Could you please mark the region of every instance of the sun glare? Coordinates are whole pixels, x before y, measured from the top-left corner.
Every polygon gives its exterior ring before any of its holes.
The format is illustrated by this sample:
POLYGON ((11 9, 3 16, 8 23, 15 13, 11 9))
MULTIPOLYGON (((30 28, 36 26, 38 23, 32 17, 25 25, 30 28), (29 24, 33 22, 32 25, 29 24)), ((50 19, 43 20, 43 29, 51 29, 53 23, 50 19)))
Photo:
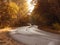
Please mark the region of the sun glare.
POLYGON ((31 14, 31 13, 33 10, 35 6, 35 4, 33 0, 27 0, 28 8, 29 13, 27 14, 31 14))

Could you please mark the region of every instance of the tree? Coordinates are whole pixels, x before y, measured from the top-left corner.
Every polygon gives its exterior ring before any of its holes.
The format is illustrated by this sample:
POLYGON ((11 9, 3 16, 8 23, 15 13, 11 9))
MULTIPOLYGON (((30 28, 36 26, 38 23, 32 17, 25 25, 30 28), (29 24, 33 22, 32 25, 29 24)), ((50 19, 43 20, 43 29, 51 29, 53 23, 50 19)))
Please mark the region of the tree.
POLYGON ((13 2, 11 2, 7 3, 9 2, 0 1, 0 28, 1 28, 13 25, 14 23, 15 21, 16 23, 17 17, 17 13, 18 15, 19 7, 13 2))
POLYGON ((58 0, 49 0, 49 3, 48 0, 43 0, 45 1, 41 0, 39 1, 38 1, 37 5, 35 7, 34 11, 32 13, 32 18, 33 24, 40 25, 41 26, 45 26, 54 28, 56 28, 52 25, 57 23, 60 24, 60 9, 59 5, 58 0))

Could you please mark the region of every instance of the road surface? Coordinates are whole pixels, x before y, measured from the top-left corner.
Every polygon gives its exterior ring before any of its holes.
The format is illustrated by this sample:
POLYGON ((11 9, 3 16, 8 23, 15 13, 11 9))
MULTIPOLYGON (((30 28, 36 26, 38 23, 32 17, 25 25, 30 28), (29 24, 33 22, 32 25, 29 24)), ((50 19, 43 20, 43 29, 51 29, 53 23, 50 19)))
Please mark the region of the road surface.
POLYGON ((38 26, 34 25, 32 26, 25 26, 17 28, 18 29, 11 30, 10 34, 13 39, 14 37, 14 39, 27 45, 60 45, 60 35, 58 35, 46 32, 42 31, 38 29, 38 26))

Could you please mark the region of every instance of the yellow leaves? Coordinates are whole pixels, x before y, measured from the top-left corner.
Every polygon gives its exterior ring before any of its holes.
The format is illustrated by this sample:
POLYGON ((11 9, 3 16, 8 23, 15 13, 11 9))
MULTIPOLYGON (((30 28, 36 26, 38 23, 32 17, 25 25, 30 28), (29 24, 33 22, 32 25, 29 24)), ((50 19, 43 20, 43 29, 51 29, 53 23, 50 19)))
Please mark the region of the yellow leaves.
POLYGON ((16 3, 12 2, 10 2, 9 5, 10 6, 12 10, 14 10, 15 13, 18 13, 19 9, 19 8, 16 3))
POLYGON ((19 10, 19 6, 14 2, 10 2, 8 5, 8 12, 11 16, 13 19, 17 18, 17 15, 19 10))
POLYGON ((4 27, 6 28, 0 29, 0 33, 7 32, 11 30, 13 28, 8 27, 4 27))
POLYGON ((14 2, 11 2, 7 3, 9 2, 3 3, 5 2, 2 3, 1 1, 0 10, 0 28, 10 27, 11 25, 15 24, 16 19, 17 21, 17 16, 19 15, 17 15, 19 10, 19 6, 14 2))
POLYGON ((54 25, 53 23, 53 27, 58 30, 60 30, 60 24, 59 23, 55 23, 54 25))

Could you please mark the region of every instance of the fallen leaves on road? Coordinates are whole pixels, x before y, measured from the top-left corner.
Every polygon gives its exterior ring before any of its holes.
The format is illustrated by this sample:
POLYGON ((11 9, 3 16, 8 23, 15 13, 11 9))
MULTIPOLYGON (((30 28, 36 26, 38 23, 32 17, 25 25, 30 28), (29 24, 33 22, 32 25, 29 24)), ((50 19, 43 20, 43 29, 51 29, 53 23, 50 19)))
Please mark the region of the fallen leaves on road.
POLYGON ((12 28, 6 28, 4 29, 0 29, 0 45, 23 45, 23 44, 16 41, 9 36, 8 31, 10 30, 7 30, 12 28))

